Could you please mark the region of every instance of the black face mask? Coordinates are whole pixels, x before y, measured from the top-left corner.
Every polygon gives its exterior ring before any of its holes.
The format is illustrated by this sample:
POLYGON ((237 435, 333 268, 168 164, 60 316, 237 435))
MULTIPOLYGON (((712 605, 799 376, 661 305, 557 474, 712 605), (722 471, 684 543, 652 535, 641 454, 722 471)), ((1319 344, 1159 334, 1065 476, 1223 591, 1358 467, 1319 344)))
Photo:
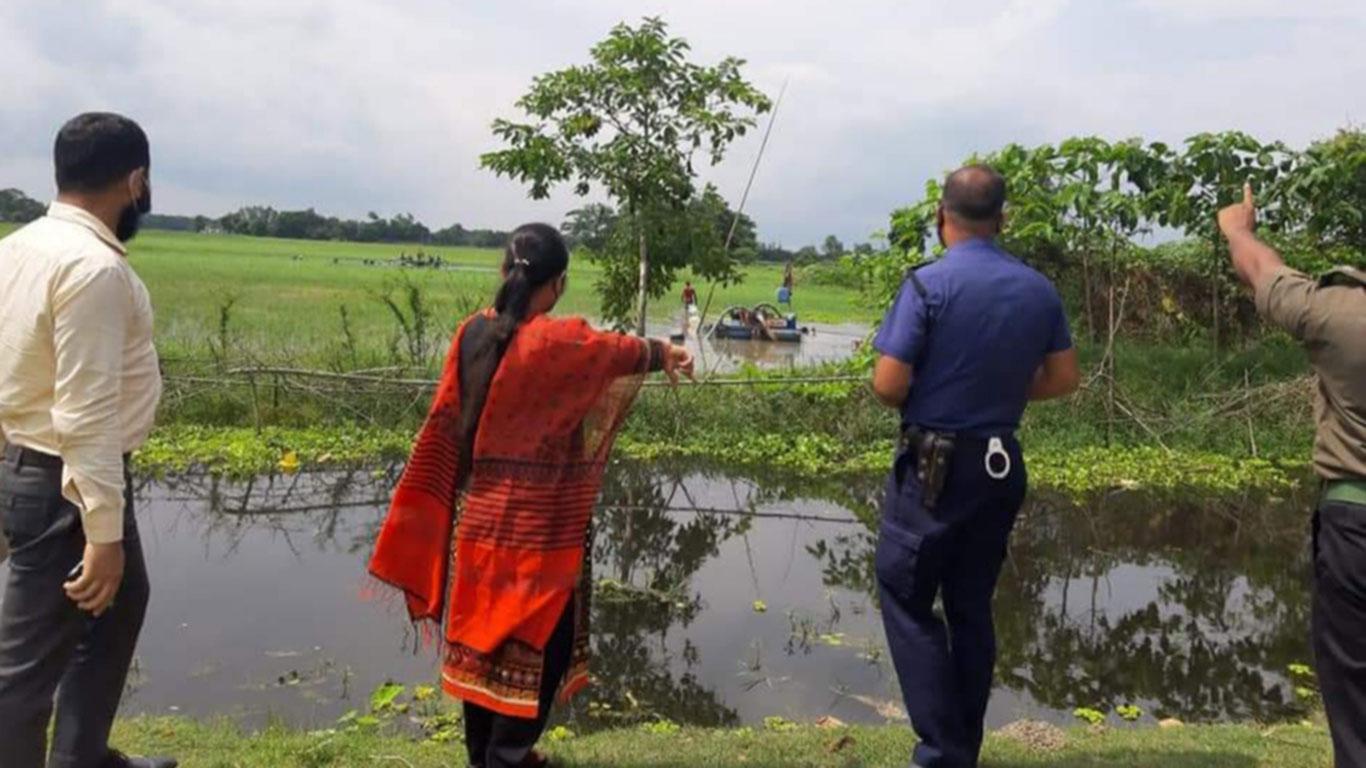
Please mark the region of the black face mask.
POLYGON ((151 193, 150 184, 146 184, 143 192, 136 201, 130 202, 121 213, 114 233, 120 242, 129 242, 139 231, 141 217, 151 211, 151 193))

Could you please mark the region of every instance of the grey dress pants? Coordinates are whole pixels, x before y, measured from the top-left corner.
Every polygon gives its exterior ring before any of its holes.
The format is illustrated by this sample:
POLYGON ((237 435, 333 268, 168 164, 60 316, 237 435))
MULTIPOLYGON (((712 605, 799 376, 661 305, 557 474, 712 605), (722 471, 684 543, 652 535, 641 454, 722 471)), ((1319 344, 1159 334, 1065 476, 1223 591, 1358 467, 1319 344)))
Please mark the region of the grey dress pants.
POLYGON ((8 577, 0 604, 0 746, 0 768, 99 768, 108 756, 108 737, 117 711, 149 598, 148 578, 133 511, 131 484, 126 483, 124 535, 126 562, 123 582, 112 606, 97 619, 79 609, 64 592, 63 584, 84 555, 85 540, 78 510, 61 496, 61 467, 36 461, 33 454, 8 445, 0 472, 0 523, 11 548, 8 577), (50 757, 46 754, 48 728, 56 708, 50 757))

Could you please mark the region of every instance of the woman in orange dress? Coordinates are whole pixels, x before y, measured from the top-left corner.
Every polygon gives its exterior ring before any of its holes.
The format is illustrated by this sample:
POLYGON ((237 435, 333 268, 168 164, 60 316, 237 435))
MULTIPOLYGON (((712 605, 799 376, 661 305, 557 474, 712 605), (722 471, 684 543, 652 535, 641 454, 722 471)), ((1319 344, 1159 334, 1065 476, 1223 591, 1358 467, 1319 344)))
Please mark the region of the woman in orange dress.
POLYGON ((404 592, 410 617, 441 633, 443 690, 464 702, 466 742, 473 768, 506 768, 547 765, 534 749, 556 696, 566 699, 587 684, 589 583, 585 563, 590 520, 612 443, 646 373, 663 370, 675 383, 680 372, 692 376, 691 353, 663 342, 595 330, 580 318, 552 318, 548 314, 565 291, 569 253, 559 232, 545 224, 529 224, 512 232, 503 263, 504 281, 491 308, 466 319, 456 332, 430 412, 397 488, 369 567, 373 577, 404 592))

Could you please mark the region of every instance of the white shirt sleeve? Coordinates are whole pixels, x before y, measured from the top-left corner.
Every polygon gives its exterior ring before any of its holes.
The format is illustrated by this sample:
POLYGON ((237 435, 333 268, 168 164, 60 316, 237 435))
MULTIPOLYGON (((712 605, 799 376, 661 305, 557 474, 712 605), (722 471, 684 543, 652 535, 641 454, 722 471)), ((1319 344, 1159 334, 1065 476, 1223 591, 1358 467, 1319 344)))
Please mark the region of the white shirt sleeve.
POLYGON ((87 542, 110 543, 123 540, 124 470, 122 455, 121 383, 126 334, 133 307, 127 276, 115 265, 59 275, 52 299, 52 310, 55 375, 52 420, 64 466, 62 494, 80 510, 87 542))

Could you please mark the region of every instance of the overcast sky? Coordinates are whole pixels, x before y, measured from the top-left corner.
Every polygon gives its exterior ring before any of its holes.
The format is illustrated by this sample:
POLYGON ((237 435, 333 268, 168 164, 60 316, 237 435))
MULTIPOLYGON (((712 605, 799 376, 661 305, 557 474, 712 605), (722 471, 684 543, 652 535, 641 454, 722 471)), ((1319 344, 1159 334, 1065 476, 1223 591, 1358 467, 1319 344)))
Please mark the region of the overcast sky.
MULTIPOLYGON (((496 148, 488 124, 497 116, 516 117, 512 105, 538 73, 587 60, 587 50, 617 22, 658 14, 692 43, 698 62, 735 54, 748 60, 747 75, 771 96, 790 81, 749 205, 764 238, 795 247, 833 233, 852 243, 884 228, 889 211, 916 198, 925 181, 972 152, 1014 141, 1033 145, 1079 134, 1176 140, 1200 131, 1236 128, 1301 145, 1366 115, 1366 0, 845 0, 839 3, 792 0, 566 0, 475 2, 452 0, 119 0, 2 0, 0 15, 0 187, 16 186, 42 199, 51 196, 50 146, 59 123, 81 110, 112 109, 139 119, 152 137, 156 204, 159 212, 221 214, 248 203, 350 216, 412 212, 428 224, 508 228, 530 218, 556 221, 578 202, 567 187, 543 202, 529 201, 522 186, 478 169, 478 154, 496 148)), ((705 173, 736 201, 758 148, 758 133, 735 145, 723 165, 705 173)))

